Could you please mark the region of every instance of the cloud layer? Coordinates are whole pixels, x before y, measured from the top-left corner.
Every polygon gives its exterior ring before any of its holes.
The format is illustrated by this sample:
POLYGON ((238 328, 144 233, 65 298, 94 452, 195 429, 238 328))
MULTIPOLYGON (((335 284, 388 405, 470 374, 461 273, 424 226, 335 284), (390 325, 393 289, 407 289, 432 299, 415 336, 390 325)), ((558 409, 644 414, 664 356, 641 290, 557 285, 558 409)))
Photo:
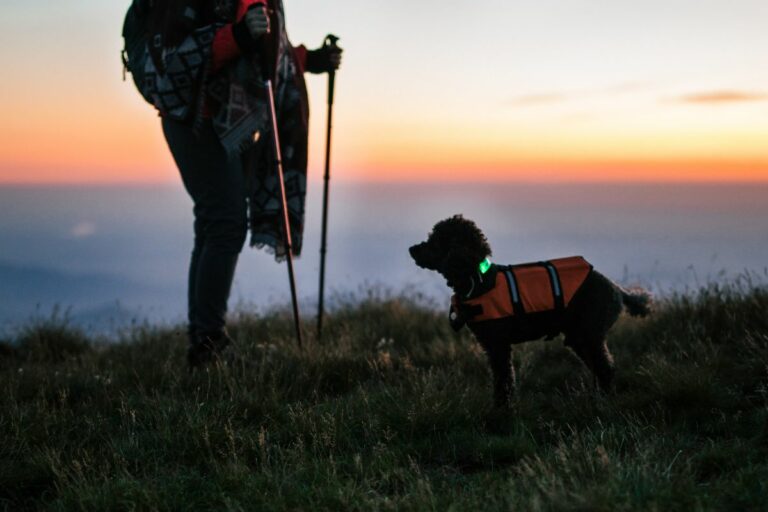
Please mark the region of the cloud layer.
POLYGON ((682 103, 695 104, 720 104, 746 102, 763 101, 768 100, 768 94, 751 91, 727 90, 716 90, 703 92, 693 93, 679 97, 678 101, 682 103))

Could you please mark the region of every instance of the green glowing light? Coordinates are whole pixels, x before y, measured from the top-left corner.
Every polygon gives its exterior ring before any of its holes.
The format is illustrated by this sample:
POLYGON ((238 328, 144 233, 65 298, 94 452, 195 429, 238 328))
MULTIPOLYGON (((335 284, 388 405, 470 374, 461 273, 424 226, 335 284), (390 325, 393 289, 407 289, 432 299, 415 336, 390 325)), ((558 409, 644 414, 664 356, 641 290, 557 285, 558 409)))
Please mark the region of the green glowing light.
POLYGON ((485 258, 479 265, 479 270, 481 274, 483 274, 487 273, 491 266, 491 262, 489 258, 485 258))

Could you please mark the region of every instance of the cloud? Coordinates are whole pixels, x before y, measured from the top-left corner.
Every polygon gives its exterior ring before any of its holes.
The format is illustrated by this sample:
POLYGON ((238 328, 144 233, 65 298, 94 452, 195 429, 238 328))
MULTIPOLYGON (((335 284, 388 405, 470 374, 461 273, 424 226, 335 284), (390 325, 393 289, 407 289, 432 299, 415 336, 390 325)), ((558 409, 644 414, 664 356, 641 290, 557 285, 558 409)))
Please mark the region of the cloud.
POLYGON ((694 104, 720 104, 746 102, 763 101, 768 100, 768 94, 749 91, 727 90, 712 91, 693 93, 679 97, 677 101, 681 103, 694 104))
POLYGON ((624 82, 616 84, 602 87, 588 88, 578 90, 564 91, 551 91, 518 96, 511 99, 509 103, 515 106, 536 106, 567 102, 567 101, 585 99, 613 96, 645 90, 649 87, 649 84, 644 82, 624 82))
POLYGON ((92 222, 87 221, 81 222, 72 227, 70 234, 75 238, 81 239, 86 238, 92 236, 96 233, 97 229, 96 224, 92 222))

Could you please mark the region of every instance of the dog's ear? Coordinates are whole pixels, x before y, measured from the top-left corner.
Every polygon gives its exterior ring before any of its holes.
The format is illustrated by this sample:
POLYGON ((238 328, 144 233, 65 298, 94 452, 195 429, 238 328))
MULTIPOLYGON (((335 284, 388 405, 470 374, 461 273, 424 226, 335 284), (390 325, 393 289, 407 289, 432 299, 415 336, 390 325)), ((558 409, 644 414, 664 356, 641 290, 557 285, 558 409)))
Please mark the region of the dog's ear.
POLYGON ((484 234, 475 223, 471 220, 460 217, 460 221, 457 226, 456 233, 457 241, 463 246, 467 248, 470 255, 473 260, 473 264, 477 264, 485 258, 492 255, 492 251, 484 234))
POLYGON ((440 247, 451 249, 458 247, 464 247, 470 253, 475 264, 481 261, 492 254, 491 248, 485 236, 474 221, 457 214, 440 222, 436 225, 430 238, 435 240, 440 247))

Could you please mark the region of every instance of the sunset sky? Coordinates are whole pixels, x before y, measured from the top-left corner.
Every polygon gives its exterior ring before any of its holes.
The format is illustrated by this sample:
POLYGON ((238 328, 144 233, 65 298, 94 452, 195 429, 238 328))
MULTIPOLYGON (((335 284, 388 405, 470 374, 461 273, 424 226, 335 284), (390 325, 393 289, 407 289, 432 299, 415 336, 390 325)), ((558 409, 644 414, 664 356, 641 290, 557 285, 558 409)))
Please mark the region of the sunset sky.
MULTIPOLYGON (((447 2, 432 0, 285 0, 292 42, 317 47, 329 31, 341 36, 346 58, 338 79, 334 139, 334 177, 347 181, 368 180, 683 181, 768 181, 768 3, 764 0, 568 0, 447 2)), ((3 0, 0 10, 0 183, 79 183, 174 182, 179 179, 161 134, 159 120, 129 82, 122 82, 120 60, 122 18, 130 1, 78 0, 36 2, 3 0)), ((308 76, 313 111, 310 164, 310 179, 320 179, 323 156, 326 77, 308 76)))

